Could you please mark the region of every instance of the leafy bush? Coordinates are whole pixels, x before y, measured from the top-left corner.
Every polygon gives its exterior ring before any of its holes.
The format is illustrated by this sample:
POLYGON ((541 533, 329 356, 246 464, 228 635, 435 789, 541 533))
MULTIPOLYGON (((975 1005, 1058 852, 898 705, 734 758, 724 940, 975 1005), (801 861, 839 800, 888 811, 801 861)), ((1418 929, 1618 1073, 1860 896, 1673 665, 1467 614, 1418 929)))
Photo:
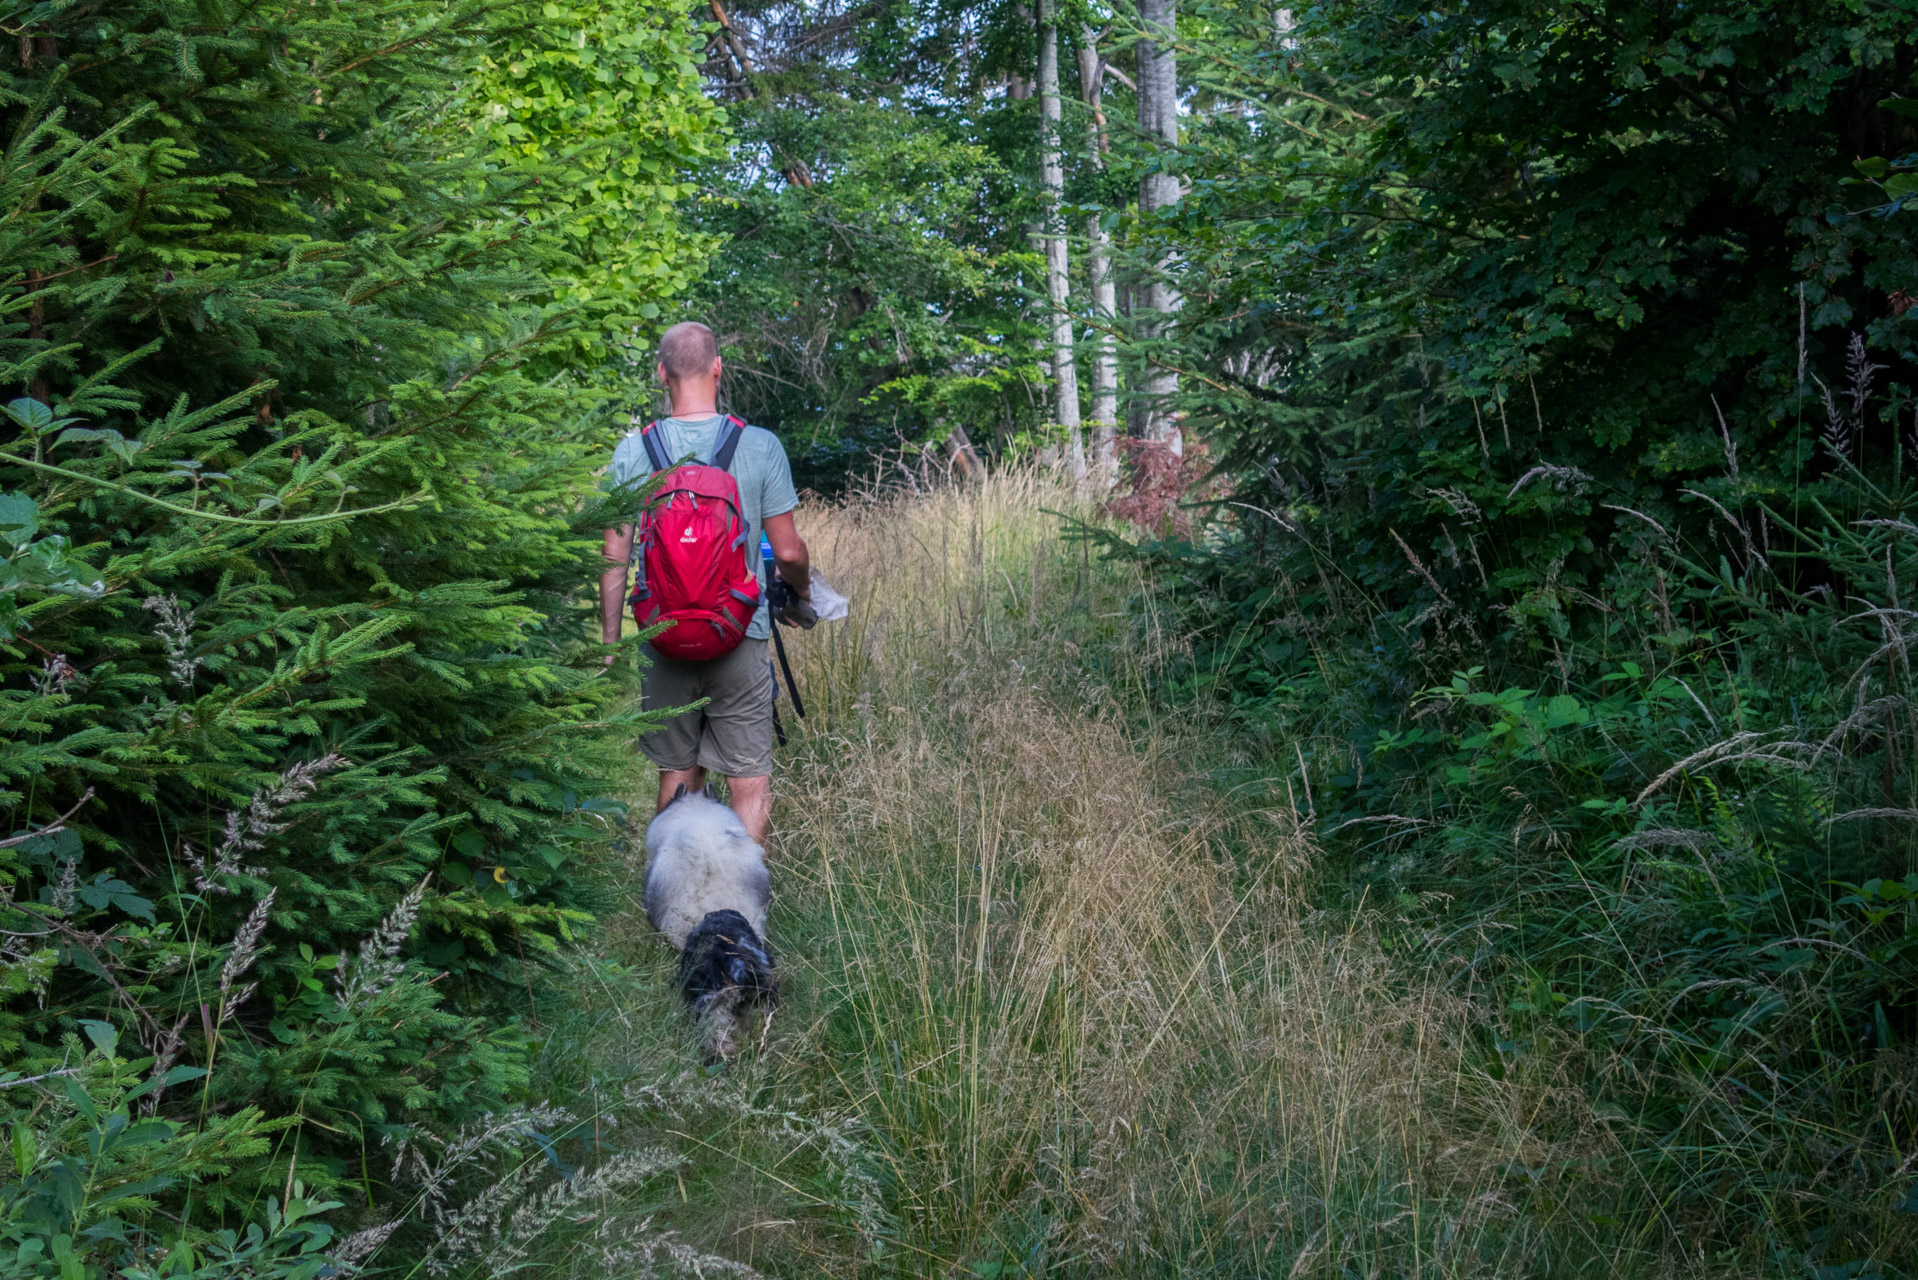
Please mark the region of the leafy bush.
MULTIPOLYGON (((1195 120, 1183 163, 1193 191, 1152 233, 1177 255, 1188 310, 1162 358, 1198 374, 1181 384, 1193 423, 1224 443, 1246 502, 1273 508, 1302 500, 1334 504, 1352 539, 1339 552, 1352 579, 1394 606, 1449 596, 1483 631, 1550 654, 1616 589, 1612 570, 1655 525, 1738 559, 1716 512, 1735 478, 1795 510, 1836 480, 1839 458, 1886 474, 1901 464, 1901 400, 1870 414, 1846 394, 1844 366, 1891 365, 1893 383, 1911 386, 1914 324, 1904 293, 1918 271, 1918 223, 1861 179, 1855 160, 1880 156, 1876 172, 1918 147, 1918 120, 1898 107, 1918 94, 1909 12, 1823 0, 1714 0, 1675 8, 1631 3, 1552 4, 1343 0, 1298 10, 1283 41, 1272 40, 1273 7, 1190 6, 1196 56, 1183 60, 1203 93, 1251 106, 1195 120)), ((1816 564, 1802 561, 1789 574, 1800 589, 1819 581, 1816 564)))
MULTIPOLYGON (((1907 1082, 1918 1028, 1918 862, 1912 838, 1918 743, 1911 734, 1910 615, 1898 601, 1918 569, 1917 496, 1907 483, 1885 488, 1838 459, 1830 495, 1801 521, 1748 480, 1729 476, 1721 518, 1748 558, 1736 562, 1666 537, 1614 570, 1602 626, 1559 646, 1553 664, 1487 642, 1470 616, 1447 598, 1394 609, 1355 583, 1339 552, 1353 532, 1303 502, 1272 514, 1295 535, 1259 548, 1246 529, 1212 525, 1207 543, 1148 546, 1167 598, 1181 602, 1194 640, 1168 675, 1172 696, 1225 716, 1291 769, 1355 895, 1398 903, 1403 948, 1497 1002, 1502 1032, 1483 1052, 1493 1071, 1537 1053, 1569 1062, 1577 1083, 1609 1108, 1632 1160, 1669 1213, 1709 1248, 1790 1259, 1887 1260, 1912 1247, 1914 1182, 1903 1154, 1918 1118, 1907 1082), (1813 554, 1841 589, 1793 590, 1791 553, 1767 552, 1752 531, 1767 522, 1813 554)), ((1631 1219, 1627 1205, 1591 1205, 1606 1222, 1631 1219)))
POLYGON ((153 1058, 130 1061, 117 1055, 118 1035, 109 1023, 88 1020, 82 1024, 92 1046, 83 1053, 77 1036, 69 1036, 65 1046, 74 1065, 35 1079, 0 1072, 0 1088, 43 1086, 39 1097, 17 1113, 9 1130, 14 1181, 0 1190, 0 1275, 85 1280, 105 1275, 187 1277, 241 1273, 303 1280, 350 1265, 358 1249, 337 1247, 331 1226, 308 1219, 340 1205, 308 1199, 303 1184, 292 1183, 284 1203, 269 1197, 262 1223, 252 1222, 242 1230, 198 1231, 183 1243, 169 1233, 147 1236, 160 1195, 174 1189, 192 1189, 230 1174, 235 1164, 267 1151, 274 1128, 254 1106, 214 1117, 195 1129, 151 1116, 147 1103, 167 1087, 207 1077, 205 1069, 178 1065, 153 1071, 153 1058))

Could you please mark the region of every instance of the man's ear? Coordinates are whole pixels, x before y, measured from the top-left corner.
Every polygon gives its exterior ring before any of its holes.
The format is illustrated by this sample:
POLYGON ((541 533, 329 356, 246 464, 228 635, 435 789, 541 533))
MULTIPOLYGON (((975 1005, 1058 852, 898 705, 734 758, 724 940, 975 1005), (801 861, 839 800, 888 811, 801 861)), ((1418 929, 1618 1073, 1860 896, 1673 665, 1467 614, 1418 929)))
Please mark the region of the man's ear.
POLYGON ((716 385, 721 380, 723 373, 723 358, 715 356, 711 368, 711 375, 716 385))
POLYGON ((656 365, 656 375, 659 382, 670 387, 672 380, 666 368, 662 362, 656 365))

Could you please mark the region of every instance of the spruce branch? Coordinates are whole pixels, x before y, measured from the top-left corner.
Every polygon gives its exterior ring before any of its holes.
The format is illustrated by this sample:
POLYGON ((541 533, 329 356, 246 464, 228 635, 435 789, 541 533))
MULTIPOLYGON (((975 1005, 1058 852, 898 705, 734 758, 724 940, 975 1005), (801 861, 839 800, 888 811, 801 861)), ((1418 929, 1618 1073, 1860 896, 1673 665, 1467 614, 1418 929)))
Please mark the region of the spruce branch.
POLYGON ((239 526, 272 529, 333 523, 385 512, 415 509, 431 498, 431 491, 423 489, 410 496, 376 506, 346 510, 339 509, 318 515, 270 520, 233 516, 179 506, 119 483, 0 450, 0 461, 82 482, 106 490, 117 492, 141 502, 184 516, 239 526))

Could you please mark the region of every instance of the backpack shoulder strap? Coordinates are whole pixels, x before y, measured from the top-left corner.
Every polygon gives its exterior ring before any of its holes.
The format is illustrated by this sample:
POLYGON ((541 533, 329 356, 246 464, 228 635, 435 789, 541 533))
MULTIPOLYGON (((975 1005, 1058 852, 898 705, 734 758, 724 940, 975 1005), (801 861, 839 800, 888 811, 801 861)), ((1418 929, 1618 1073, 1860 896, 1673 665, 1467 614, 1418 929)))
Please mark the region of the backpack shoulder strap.
POLYGON ((655 433, 659 423, 653 422, 641 431, 641 440, 654 471, 663 471, 669 469, 670 461, 666 458, 663 447, 655 433))
POLYGON ((728 415, 720 430, 720 436, 713 453, 711 465, 723 470, 729 470, 747 424, 735 415, 728 415))

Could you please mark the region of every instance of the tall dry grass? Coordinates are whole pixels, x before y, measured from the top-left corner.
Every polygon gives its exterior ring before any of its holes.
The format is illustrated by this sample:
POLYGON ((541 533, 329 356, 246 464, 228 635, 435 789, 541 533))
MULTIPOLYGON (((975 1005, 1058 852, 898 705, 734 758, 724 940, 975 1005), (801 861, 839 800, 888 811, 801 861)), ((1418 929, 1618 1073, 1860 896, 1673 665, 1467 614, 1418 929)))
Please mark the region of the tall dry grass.
POLYGON ((700 1249, 783 1275, 1580 1275, 1713 1269, 1635 1198, 1618 1146, 1548 1054, 1513 1059, 1465 988, 1393 959, 1374 912, 1315 910, 1311 836, 1282 780, 1221 792, 1205 775, 1231 749, 1161 717, 1143 700, 1144 672, 1169 646, 1148 585, 1060 536, 1075 498, 1042 473, 1017 471, 916 496, 876 494, 801 515, 818 566, 855 601, 851 618, 793 638, 791 649, 810 713, 778 766, 771 933, 786 976, 785 1003, 762 1043, 719 1074, 703 1072, 669 986, 671 960, 633 903, 574 974, 578 1008, 546 1041, 546 1085, 593 1118, 574 1136, 593 1159, 637 1148, 675 1151, 680 1165, 553 1234, 544 1258, 556 1272, 606 1273, 606 1222, 651 1217, 700 1249))

